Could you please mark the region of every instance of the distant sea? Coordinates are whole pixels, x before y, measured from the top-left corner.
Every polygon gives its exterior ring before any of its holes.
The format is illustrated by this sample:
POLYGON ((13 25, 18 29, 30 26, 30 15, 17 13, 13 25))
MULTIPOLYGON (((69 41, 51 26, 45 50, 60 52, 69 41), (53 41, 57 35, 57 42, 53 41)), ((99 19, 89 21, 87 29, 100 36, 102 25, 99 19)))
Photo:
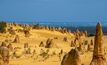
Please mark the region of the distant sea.
MULTIPOLYGON (((69 29, 73 32, 77 30, 75 29, 79 29, 81 31, 86 31, 91 34, 95 34, 95 29, 96 25, 98 22, 17 22, 15 23, 28 24, 33 24, 34 25, 35 24, 44 25, 58 27, 65 27, 69 29)), ((103 28, 103 33, 107 35, 107 22, 100 22, 102 24, 103 28)))

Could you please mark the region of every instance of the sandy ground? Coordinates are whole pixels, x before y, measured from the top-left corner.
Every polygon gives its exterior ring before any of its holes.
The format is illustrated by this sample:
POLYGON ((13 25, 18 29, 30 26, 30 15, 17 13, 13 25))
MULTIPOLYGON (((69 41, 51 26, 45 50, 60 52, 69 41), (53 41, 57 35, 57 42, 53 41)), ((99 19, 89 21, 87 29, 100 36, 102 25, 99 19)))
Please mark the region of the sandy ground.
MULTIPOLYGON (((29 38, 24 37, 24 34, 22 33, 16 33, 18 34, 20 39, 20 43, 12 43, 13 47, 18 47, 22 48, 19 50, 21 51, 25 50, 23 49, 24 43, 29 43, 29 46, 32 48, 38 47, 38 46, 42 40, 44 43, 45 43, 48 38, 52 38, 53 39, 54 37, 58 37, 58 39, 54 39, 55 46, 60 49, 62 49, 66 52, 69 52, 70 48, 71 49, 70 45, 71 41, 74 37, 73 34, 67 33, 68 34, 63 34, 59 32, 55 31, 41 30, 32 30, 30 31, 31 35, 29 38), (65 36, 68 38, 68 42, 64 42, 63 39, 65 36)), ((32 58, 31 55, 25 55, 27 56, 23 56, 19 58, 10 58, 10 63, 8 64, 13 65, 61 65, 61 61, 60 61, 58 56, 56 55, 50 57, 46 60, 44 61, 40 61, 40 59, 43 59, 41 57, 36 60, 34 59, 36 58, 32 58)), ((88 52, 82 55, 80 55, 81 61, 83 63, 86 65, 90 65, 89 64, 92 58, 92 52, 88 52)), ((12 36, 8 34, 0 34, 0 42, 4 41, 6 39, 14 40, 15 36, 12 36)), ((106 48, 107 39, 107 36, 104 36, 103 38, 105 45, 106 48)), ((90 40, 95 38, 93 37, 88 37, 90 38, 86 38, 89 42, 90 44, 90 40)), ((51 48, 54 49, 56 48, 51 48)))

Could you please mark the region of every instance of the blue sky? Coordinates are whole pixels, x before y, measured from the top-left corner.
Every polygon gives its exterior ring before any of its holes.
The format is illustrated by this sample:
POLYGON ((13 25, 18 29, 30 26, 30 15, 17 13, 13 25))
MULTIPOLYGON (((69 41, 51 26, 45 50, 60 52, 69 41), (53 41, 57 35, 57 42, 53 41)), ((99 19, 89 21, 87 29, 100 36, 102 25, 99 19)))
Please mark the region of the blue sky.
POLYGON ((101 20, 103 22, 107 22, 107 0, 0 0, 0 20, 9 21, 36 21, 40 22, 38 21, 44 21, 44 22, 46 21, 61 22, 61 21, 66 22, 98 22, 96 21, 101 20))

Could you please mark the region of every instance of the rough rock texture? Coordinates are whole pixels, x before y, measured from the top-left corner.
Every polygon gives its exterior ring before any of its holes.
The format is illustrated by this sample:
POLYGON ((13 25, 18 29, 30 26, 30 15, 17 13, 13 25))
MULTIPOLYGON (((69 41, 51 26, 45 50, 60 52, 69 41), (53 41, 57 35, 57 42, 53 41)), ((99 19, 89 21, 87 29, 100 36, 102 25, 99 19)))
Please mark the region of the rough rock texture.
POLYGON ((49 48, 56 47, 56 46, 53 41, 54 40, 49 38, 46 42, 45 48, 49 48))
POLYGON ((14 40, 14 43, 19 43, 20 41, 19 36, 17 34, 14 40))
POLYGON ((84 45, 82 44, 80 44, 78 48, 77 46, 78 51, 83 51, 84 49, 84 45))
POLYGON ((45 46, 43 42, 44 41, 41 41, 39 47, 44 47, 45 46))
POLYGON ((28 43, 25 43, 24 46, 24 48, 28 48, 29 47, 28 43))
POLYGON ((70 47, 74 47, 75 45, 74 41, 71 41, 71 43, 70 47))
POLYGON ((94 44, 93 41, 92 39, 90 44, 93 45, 94 44))
POLYGON ((76 49, 72 49, 69 53, 64 56, 62 61, 61 64, 62 65, 81 65, 81 63, 78 51, 76 49))
POLYGON ((0 49, 0 57, 1 57, 0 61, 3 61, 2 64, 0 63, 2 65, 9 65, 9 49, 5 46, 1 46, 0 49))
POLYGON ((93 51, 93 45, 89 44, 88 43, 87 51, 93 51))
POLYGON ((13 47, 11 43, 6 47, 11 51, 13 51, 13 47))
POLYGON ((90 64, 91 65, 107 65, 107 63, 105 57, 104 49, 104 45, 102 41, 103 41, 102 38, 103 34, 102 29, 102 27, 100 23, 98 23, 96 27, 96 30, 95 41, 93 54, 93 58, 90 64))

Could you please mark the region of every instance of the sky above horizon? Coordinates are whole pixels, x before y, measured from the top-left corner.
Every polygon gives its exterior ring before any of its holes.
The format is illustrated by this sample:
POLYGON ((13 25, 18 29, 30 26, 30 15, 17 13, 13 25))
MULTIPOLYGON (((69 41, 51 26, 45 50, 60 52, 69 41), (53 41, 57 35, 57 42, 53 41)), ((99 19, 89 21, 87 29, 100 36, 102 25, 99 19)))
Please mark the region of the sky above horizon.
POLYGON ((44 21, 53 22, 51 21, 56 22, 95 22, 99 21, 99 20, 103 22, 107 22, 107 0, 0 0, 0 21, 27 21, 31 22, 34 21, 41 22, 42 21, 46 22, 44 21))

